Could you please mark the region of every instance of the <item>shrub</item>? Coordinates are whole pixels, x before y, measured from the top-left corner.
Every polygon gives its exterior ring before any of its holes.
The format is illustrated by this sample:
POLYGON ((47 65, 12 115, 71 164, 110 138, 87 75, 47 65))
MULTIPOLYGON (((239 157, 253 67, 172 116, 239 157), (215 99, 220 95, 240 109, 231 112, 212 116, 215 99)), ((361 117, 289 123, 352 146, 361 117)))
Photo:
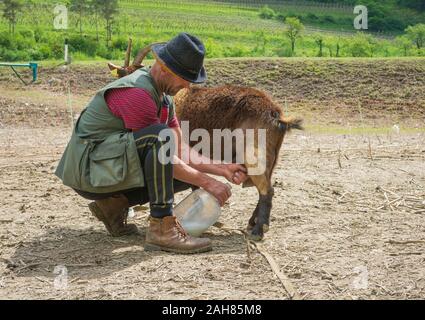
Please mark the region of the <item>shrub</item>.
POLYGON ((276 14, 274 10, 270 8, 266 5, 260 9, 259 16, 263 19, 272 19, 274 18, 276 14))
POLYGON ((414 42, 418 50, 425 47, 425 24, 418 24, 414 26, 410 26, 405 30, 406 32, 406 36, 414 42))
POLYGON ((35 48, 31 48, 28 50, 28 54, 31 61, 42 60, 48 58, 43 55, 43 54, 39 49, 35 48))
POLYGON ((122 50, 114 49, 112 51, 112 58, 115 59, 124 61, 124 58, 125 56, 122 50))
POLYGON ((75 60, 76 60, 80 61, 89 60, 89 57, 83 52, 74 52, 72 55, 72 59, 75 60))
MULTIPOLYGON (((111 59, 111 56, 110 51, 106 46, 104 43, 99 43, 97 47, 96 54, 98 56, 107 59, 111 59)), ((132 57, 134 57, 133 55, 132 57)))
POLYGON ((30 58, 29 54, 25 51, 21 51, 6 49, 5 48, 2 54, 1 53, 2 59, 3 60, 12 62, 21 61, 28 61, 31 59, 30 58))
POLYGON ((274 53, 279 57, 292 57, 293 55, 293 53, 291 49, 291 45, 289 44, 285 45, 283 45, 283 46, 274 50, 274 53))
POLYGON ((308 13, 306 17, 309 21, 315 21, 319 20, 319 17, 316 15, 312 13, 308 13))
POLYGON ((10 50, 5 48, 0 48, 0 60, 5 61, 7 61, 12 62, 17 60, 16 57, 16 53, 14 50, 10 50))
POLYGON ((54 58, 54 55, 51 48, 47 45, 45 44, 41 44, 43 45, 40 45, 38 50, 42 57, 41 59, 38 60, 45 59, 54 58))
POLYGON ((128 43, 128 39, 127 39, 123 37, 121 37, 113 39, 112 44, 112 48, 117 49, 122 51, 126 51, 127 49, 128 43))
MULTIPOLYGON (((47 48, 43 49, 45 53, 46 52, 49 52, 49 58, 62 59, 64 58, 64 40, 62 39, 56 38, 52 38, 47 45, 48 49, 47 48)), ((73 53, 72 48, 70 51, 71 55, 73 53)))
POLYGON ((224 51, 224 56, 227 57, 239 57, 250 56, 251 50, 250 50, 246 47, 240 44, 235 44, 234 46, 226 48, 224 51))
POLYGON ((96 40, 88 37, 86 36, 74 35, 69 38, 69 43, 71 51, 75 53, 76 52, 78 51, 83 53, 88 56, 93 57, 96 55, 97 47, 98 44, 96 40))
POLYGON ((213 39, 209 38, 205 41, 206 55, 206 57, 209 58, 215 58, 222 57, 223 55, 224 50, 222 46, 214 41, 213 39))
POLYGON ((349 44, 349 49, 353 57, 371 57, 373 54, 373 46, 374 45, 369 42, 369 38, 363 33, 359 33, 354 37, 353 37, 349 44))
POLYGON ((302 20, 304 17, 300 14, 295 13, 291 11, 289 11, 286 13, 286 17, 290 17, 300 19, 298 20, 302 20))
POLYGON ((112 53, 111 51, 106 49, 107 50, 102 50, 98 51, 98 56, 102 57, 102 58, 110 60, 113 59, 112 53))
POLYGON ((0 47, 11 49, 12 45, 12 37, 9 33, 5 32, 1 32, 0 35, 0 47))
POLYGON ((280 14, 277 14, 275 18, 276 18, 276 20, 283 22, 284 22, 287 16, 283 13, 278 13, 280 14))
POLYGON ((400 31, 405 29, 407 26, 407 24, 403 21, 397 18, 393 17, 389 17, 387 20, 387 28, 386 30, 400 31))
POLYGON ((25 29, 27 30, 20 30, 18 34, 22 36, 24 38, 30 39, 34 39, 34 32, 31 30, 25 29))
POLYGON ((25 51, 29 49, 34 47, 36 44, 34 38, 30 38, 24 37, 20 34, 18 33, 19 34, 15 34, 12 39, 13 39, 14 47, 19 51, 25 51))
POLYGON ((326 15, 324 16, 323 16, 321 20, 325 23, 330 23, 335 24, 336 22, 336 21, 335 17, 334 17, 330 15, 326 15))
POLYGON ((44 33, 43 29, 41 27, 37 27, 36 29, 35 27, 34 34, 34 38, 37 43, 40 42, 43 37, 44 33))

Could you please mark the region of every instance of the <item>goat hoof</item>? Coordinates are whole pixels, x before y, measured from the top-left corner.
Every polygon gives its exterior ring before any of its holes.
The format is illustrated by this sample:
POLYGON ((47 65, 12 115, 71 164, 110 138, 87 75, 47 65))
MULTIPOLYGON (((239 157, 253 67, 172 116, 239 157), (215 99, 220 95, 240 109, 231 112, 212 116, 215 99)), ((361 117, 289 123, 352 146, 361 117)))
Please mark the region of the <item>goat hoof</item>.
POLYGON ((261 241, 263 239, 264 235, 261 231, 260 233, 260 229, 257 225, 247 232, 247 234, 249 239, 253 241, 261 241))
POLYGON ((261 241, 263 238, 263 236, 262 235, 258 235, 251 233, 249 233, 248 236, 249 240, 251 240, 257 242, 261 241))

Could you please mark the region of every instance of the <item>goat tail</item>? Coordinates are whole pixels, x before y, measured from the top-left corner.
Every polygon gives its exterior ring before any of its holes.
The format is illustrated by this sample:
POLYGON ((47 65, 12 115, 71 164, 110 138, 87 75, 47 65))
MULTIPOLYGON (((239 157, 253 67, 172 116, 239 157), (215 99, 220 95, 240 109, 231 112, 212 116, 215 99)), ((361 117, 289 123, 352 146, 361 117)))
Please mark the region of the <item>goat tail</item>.
POLYGON ((291 118, 281 118, 279 121, 279 128, 284 131, 287 132, 291 131, 293 129, 300 130, 304 130, 304 127, 302 126, 303 122, 303 119, 299 118, 295 118, 289 117, 291 118))

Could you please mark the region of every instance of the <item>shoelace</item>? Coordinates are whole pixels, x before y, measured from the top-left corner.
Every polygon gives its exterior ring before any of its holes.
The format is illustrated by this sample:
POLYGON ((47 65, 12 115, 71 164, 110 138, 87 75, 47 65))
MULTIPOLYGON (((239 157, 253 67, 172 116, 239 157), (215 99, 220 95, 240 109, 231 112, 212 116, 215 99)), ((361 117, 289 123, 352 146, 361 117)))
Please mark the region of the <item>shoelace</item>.
POLYGON ((177 230, 179 234, 179 238, 180 236, 184 236, 183 237, 185 240, 188 236, 187 232, 185 231, 180 223, 177 219, 175 219, 176 225, 176 230, 177 230))

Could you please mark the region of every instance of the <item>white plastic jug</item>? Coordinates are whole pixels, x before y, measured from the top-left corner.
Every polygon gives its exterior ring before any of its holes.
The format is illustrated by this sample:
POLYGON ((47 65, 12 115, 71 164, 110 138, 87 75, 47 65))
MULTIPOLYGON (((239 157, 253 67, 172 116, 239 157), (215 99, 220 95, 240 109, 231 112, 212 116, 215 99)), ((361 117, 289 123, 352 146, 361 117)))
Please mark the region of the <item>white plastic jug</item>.
MULTIPOLYGON (((202 189, 197 189, 190 194, 177 205, 174 208, 173 212, 184 229, 189 235, 197 237, 205 231, 211 226, 216 223, 221 213, 221 208, 219 202, 213 195, 202 189)), ((231 187, 228 183, 228 187, 231 188, 231 187)))

